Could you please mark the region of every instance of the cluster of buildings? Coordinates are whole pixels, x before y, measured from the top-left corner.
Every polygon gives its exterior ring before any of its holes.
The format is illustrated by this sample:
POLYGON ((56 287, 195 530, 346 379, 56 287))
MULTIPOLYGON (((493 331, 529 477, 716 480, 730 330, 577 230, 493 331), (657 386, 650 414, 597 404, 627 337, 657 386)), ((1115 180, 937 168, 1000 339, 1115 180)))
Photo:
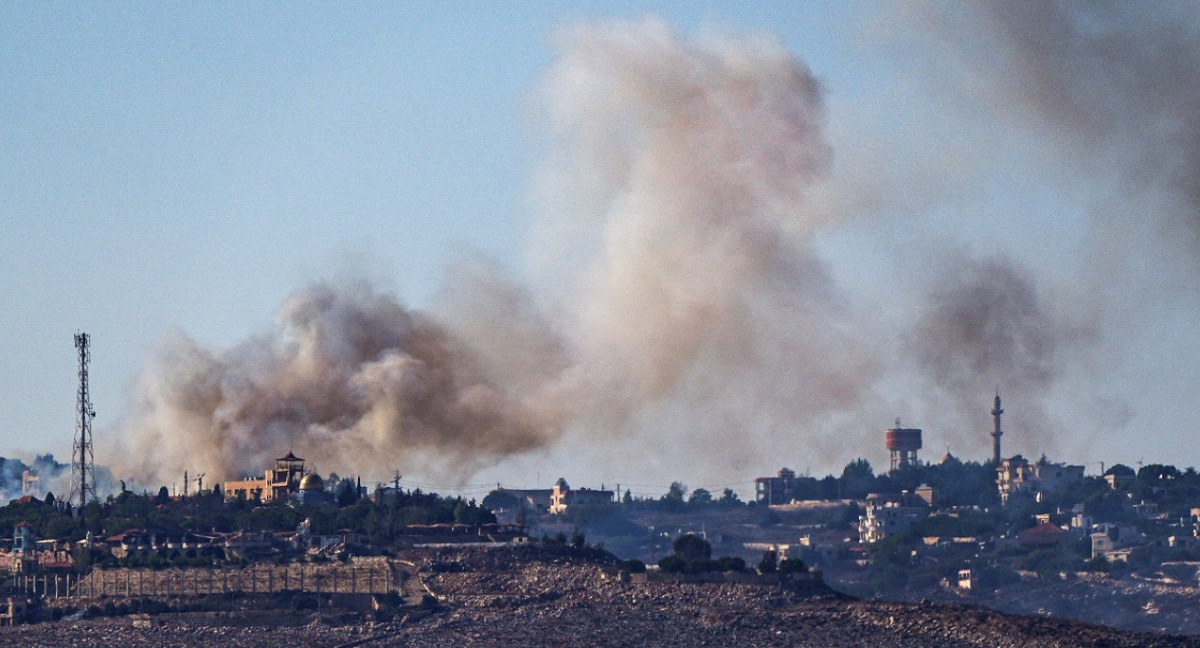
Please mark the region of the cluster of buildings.
MULTIPOLYGON (((327 535, 316 535, 309 532, 305 523, 295 531, 274 533, 270 532, 195 533, 183 530, 154 527, 131 529, 104 539, 87 539, 79 542, 91 549, 110 554, 117 560, 142 561, 153 559, 176 561, 182 558, 225 561, 310 553, 332 553, 363 544, 363 538, 346 530, 327 535)), ((0 569, 6 566, 11 573, 64 572, 74 569, 75 545, 63 540, 38 538, 36 528, 26 521, 15 526, 11 544, 0 540, 0 569)))
POLYGON ((275 460, 275 467, 265 470, 262 478, 251 478, 226 482, 224 489, 224 494, 226 501, 242 499, 267 503, 278 501, 295 501, 302 504, 332 504, 335 496, 326 490, 324 481, 317 473, 305 471, 305 460, 297 457, 290 451, 285 455, 275 460))
MULTIPOLYGON (((313 532, 309 520, 304 520, 294 531, 248 531, 200 533, 160 527, 134 528, 104 539, 87 539, 79 542, 91 550, 109 554, 119 561, 134 562, 193 560, 232 561, 310 555, 333 556, 347 550, 357 555, 374 555, 383 548, 372 546, 370 539, 349 529, 323 534, 313 532)), ((66 572, 74 569, 75 545, 63 540, 38 538, 34 526, 27 522, 16 524, 11 542, 0 540, 0 569, 7 568, 12 574, 66 572)), ((406 526, 400 544, 415 545, 454 542, 511 542, 523 535, 522 530, 513 525, 495 524, 473 525, 448 524, 406 526)))
POLYGON ((496 491, 514 496, 533 512, 557 514, 564 514, 570 507, 601 503, 611 503, 615 501, 615 492, 607 489, 571 488, 565 479, 560 477, 550 489, 509 489, 501 488, 496 491))
MULTIPOLYGON (((1110 520, 1095 521, 1080 502, 1047 513, 1035 515, 1030 527, 986 537, 921 537, 913 559, 936 561, 951 555, 996 555, 993 551, 1004 546, 1015 546, 1032 550, 1054 547, 1070 541, 1089 540, 1092 559, 1104 559, 1111 563, 1128 561, 1131 554, 1141 548, 1170 548, 1200 550, 1200 508, 1193 508, 1187 513, 1161 514, 1153 501, 1128 505, 1139 521, 1135 524, 1110 520)), ((830 556, 840 553, 866 563, 865 547, 899 533, 913 534, 923 521, 936 516, 956 517, 978 513, 939 505, 939 494, 927 485, 896 494, 870 494, 861 502, 862 512, 857 525, 857 537, 825 538, 834 547, 818 547, 823 542, 807 536, 799 544, 807 554, 830 556)), ((991 412, 994 420, 992 464, 995 468, 995 485, 1001 504, 1008 504, 1019 494, 1039 502, 1068 493, 1085 483, 1084 466, 1040 460, 1031 462, 1018 454, 1004 459, 1001 454, 1001 402, 998 394, 991 412)), ((755 479, 755 500, 763 505, 781 505, 795 501, 806 479, 783 467, 777 475, 755 479)), ((897 422, 897 427, 886 430, 885 437, 893 471, 915 464, 921 444, 921 429, 901 428, 897 422)), ((1105 474, 1108 489, 1126 492, 1135 478, 1134 474, 1105 474)), ((975 579, 970 570, 964 570, 958 586, 969 589, 975 579)), ((947 453, 942 462, 954 459, 947 453)))

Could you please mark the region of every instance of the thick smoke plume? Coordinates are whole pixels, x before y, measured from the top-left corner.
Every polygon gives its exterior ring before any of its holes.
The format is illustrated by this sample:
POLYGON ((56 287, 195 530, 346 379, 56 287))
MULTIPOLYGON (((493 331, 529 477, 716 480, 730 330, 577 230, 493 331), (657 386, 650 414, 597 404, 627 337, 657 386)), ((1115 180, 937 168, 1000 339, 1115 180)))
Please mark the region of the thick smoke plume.
POLYGON ((972 435, 977 443, 980 430, 969 427, 972 419, 979 421, 979 415, 954 421, 960 410, 979 414, 980 392, 993 384, 998 391, 1002 385, 1010 403, 1018 403, 1015 413, 1023 436, 1039 438, 1044 450, 1057 449, 1047 430, 1051 426, 1043 401, 1063 370, 1063 353, 1076 351, 1075 346, 1089 337, 1082 331, 1071 332, 1053 318, 1030 275, 1005 258, 978 260, 958 257, 927 294, 911 342, 917 370, 927 379, 922 385, 927 399, 949 404, 939 421, 958 423, 942 433, 960 447, 970 447, 972 435))
POLYGON ((458 345, 439 326, 364 283, 342 284, 322 283, 297 292, 282 306, 276 330, 222 352, 208 351, 182 335, 167 344, 160 357, 148 367, 137 389, 126 447, 112 459, 127 475, 143 483, 174 479, 186 469, 208 470, 210 481, 259 472, 270 460, 289 449, 336 470, 351 467, 380 474, 429 462, 433 471, 448 462, 469 470, 490 457, 529 450, 553 439, 555 430, 545 427, 518 399, 483 379, 471 353, 458 345))
MULTIPOLYGON (((283 306, 276 329, 227 350, 206 350, 182 334, 170 342, 141 378, 126 425, 118 470, 149 483, 169 482, 186 468, 230 477, 255 471, 287 448, 329 469, 387 476, 394 470, 460 480, 500 459, 570 446, 570 459, 625 474, 654 468, 661 457, 687 457, 687 478, 741 478, 774 469, 780 459, 830 467, 882 448, 880 433, 898 414, 927 431, 926 446, 954 441, 956 455, 987 458, 992 390, 1000 388, 1010 413, 1005 452, 1053 449, 1063 395, 1116 361, 1124 324, 1140 317, 1118 298, 1152 293, 1141 274, 1114 272, 1116 254, 1097 243, 1126 245, 1112 216, 1133 214, 1134 198, 1089 212, 1068 256, 1081 276, 1052 272, 1025 248, 1004 249, 1025 224, 1016 214, 990 214, 985 237, 950 212, 960 176, 977 205, 987 203, 970 172, 985 148, 969 146, 876 175, 869 163, 841 170, 826 134, 827 108, 821 85, 805 65, 774 38, 742 34, 680 35, 657 20, 634 23, 578 24, 555 34, 556 59, 535 93, 547 150, 532 190, 536 210, 524 281, 513 280, 493 261, 469 257, 456 264, 428 312, 415 312, 365 283, 319 283, 297 292, 283 306), (852 286, 837 272, 855 261, 828 257, 829 240, 851 227, 880 246, 841 252, 870 258, 876 274, 852 286), (920 248, 911 252, 890 240, 904 235, 920 248), (870 199, 846 195, 859 187, 870 199)), ((1012 3, 903 9, 922 16, 921 35, 939 32, 949 51, 984 53, 930 66, 939 74, 952 70, 1006 120, 1001 128, 1067 134, 1057 142, 1082 170, 1118 161, 1098 176, 1156 195, 1164 234, 1200 214, 1200 91, 1195 21, 1145 17, 1127 4, 1012 3)), ((1106 410, 1081 402, 1079 408, 1100 419, 1106 410)), ((985 142, 1008 142, 1008 131, 985 142)))
POLYGON ((1185 237, 1194 253, 1200 250, 1200 75, 1200 19, 1190 3, 1164 3, 1151 6, 1119 2, 1063 1, 1037 2, 981 2, 933 12, 947 28, 947 35, 966 55, 975 78, 995 102, 1007 107, 1018 107, 1046 123, 1058 134, 1073 137, 1074 147, 1083 158, 1111 165, 1114 161, 1130 187, 1154 190, 1164 188, 1174 195, 1175 204, 1159 204, 1148 213, 1126 214, 1127 218, 1148 218, 1161 222, 1169 238, 1185 237))
POLYGON ((602 416, 606 427, 642 427, 662 447, 706 445, 725 449, 724 461, 754 446, 759 431, 792 427, 796 420, 853 403, 861 387, 858 353, 844 333, 836 291, 810 240, 829 217, 811 195, 827 175, 832 153, 821 132, 825 117, 819 84, 804 65, 774 39, 717 35, 685 40, 657 21, 638 24, 580 25, 557 34, 561 55, 542 87, 555 145, 538 187, 543 209, 537 231, 550 234, 534 246, 534 266, 558 275, 572 267, 565 293, 556 297, 566 313, 578 364, 565 386, 590 407, 585 420, 602 416))
POLYGON ((537 189, 541 212, 532 263, 554 277, 533 293, 513 285, 485 261, 469 260, 452 272, 435 317, 411 312, 366 286, 316 285, 294 295, 282 309, 277 330, 220 353, 203 349, 185 337, 173 341, 144 374, 128 424, 129 469, 143 480, 161 479, 192 465, 226 473, 257 471, 273 454, 292 448, 329 467, 390 471, 434 463, 463 479, 489 458, 528 451, 570 432, 652 443, 660 448, 719 447, 724 466, 762 452, 763 431, 792 431, 799 422, 853 407, 863 387, 865 357, 849 333, 837 292, 810 244, 811 235, 829 219, 808 195, 827 173, 831 153, 821 133, 824 113, 819 85, 806 67, 773 38, 719 35, 687 40, 655 20, 637 24, 581 25, 558 33, 559 56, 541 88, 553 146, 537 189))
MULTIPOLYGON (((1200 13, 1189 3, 1141 4, 1058 0, 1038 2, 919 3, 900 6, 907 19, 892 23, 913 29, 924 42, 938 44, 933 60, 913 73, 923 88, 950 90, 936 99, 993 121, 983 129, 994 142, 1010 139, 1027 142, 1013 149, 1034 155, 1021 182, 1004 187, 1031 196, 1056 191, 1059 210, 1031 223, 1018 213, 999 213, 979 235, 1023 232, 1025 236, 1009 243, 1036 272, 1014 266, 1044 300, 1054 302, 1039 339, 1049 344, 1047 359, 1029 368, 1051 370, 1051 381, 1024 380, 1001 388, 1039 385, 1042 403, 1060 412, 1059 429, 1070 426, 1078 454, 1095 458, 1105 435, 1119 448, 1135 436, 1165 444, 1156 451, 1172 451, 1170 429, 1187 425, 1190 416, 1180 404, 1194 388, 1194 354, 1200 256, 1200 75, 1200 13), (1078 238, 1057 246, 1042 246, 1041 233, 1057 236, 1069 230, 1078 238), (1027 253, 1040 247, 1046 259, 1027 253)), ((975 160, 994 151, 965 147, 964 159, 975 160)))
POLYGON ((992 380, 997 384, 1026 384, 1035 391, 1046 388, 1055 377, 1057 369, 1054 329, 1048 316, 1042 309, 1030 279, 1021 275, 1008 263, 1001 259, 980 262, 965 261, 958 271, 944 278, 928 296, 929 301, 917 328, 915 340, 925 372, 939 385, 958 396, 977 395, 980 381, 992 380))

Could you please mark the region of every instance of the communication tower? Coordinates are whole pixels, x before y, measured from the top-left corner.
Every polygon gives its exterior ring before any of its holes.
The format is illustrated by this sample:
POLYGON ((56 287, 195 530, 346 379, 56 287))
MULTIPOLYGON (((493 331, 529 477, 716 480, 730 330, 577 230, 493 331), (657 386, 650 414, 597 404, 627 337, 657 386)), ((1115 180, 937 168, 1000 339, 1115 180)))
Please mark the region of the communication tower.
POLYGON ((88 364, 90 360, 90 336, 85 333, 76 333, 74 339, 78 354, 79 367, 78 371, 79 381, 76 412, 76 437, 73 444, 71 490, 67 503, 77 502, 79 517, 83 521, 85 506, 88 501, 96 499, 92 434, 92 420, 95 415, 90 399, 88 384, 88 364))

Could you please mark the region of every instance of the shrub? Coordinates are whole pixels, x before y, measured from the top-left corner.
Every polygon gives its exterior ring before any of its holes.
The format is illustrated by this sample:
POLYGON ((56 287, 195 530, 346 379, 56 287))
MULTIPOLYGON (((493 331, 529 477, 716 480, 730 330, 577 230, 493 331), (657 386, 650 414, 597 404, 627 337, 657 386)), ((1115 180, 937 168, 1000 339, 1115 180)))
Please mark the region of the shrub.
POLYGON ((765 551, 763 558, 757 565, 757 571, 762 574, 771 574, 776 572, 777 568, 777 554, 773 551, 765 551))
POLYGON ((783 574, 792 573, 799 573, 807 571, 807 568, 803 561, 796 559, 784 559, 779 563, 778 568, 779 573, 783 574))
POLYGON ((705 540, 693 534, 686 534, 676 539, 673 544, 674 553, 686 560, 692 560, 709 559, 711 556, 711 545, 705 540))
POLYGON ((673 554, 658 561, 658 565, 661 572, 666 573, 682 573, 686 571, 687 567, 687 561, 678 555, 673 554))
POLYGON ((746 568, 745 560, 739 557, 724 556, 718 559, 718 565, 720 570, 726 572, 743 572, 746 568))
POLYGON ((700 559, 690 560, 686 562, 685 572, 691 574, 696 574, 714 571, 718 571, 720 569, 718 561, 708 558, 704 559, 700 559))

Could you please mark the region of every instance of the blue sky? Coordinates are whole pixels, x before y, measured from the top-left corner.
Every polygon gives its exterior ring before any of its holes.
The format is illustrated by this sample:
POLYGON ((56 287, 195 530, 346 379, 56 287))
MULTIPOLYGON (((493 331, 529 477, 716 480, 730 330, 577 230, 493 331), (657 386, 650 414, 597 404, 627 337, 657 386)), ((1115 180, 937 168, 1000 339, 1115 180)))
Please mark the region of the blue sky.
MULTIPOLYGON (((6 3, 0 11, 0 456, 27 456, 46 450, 67 461, 73 432, 76 330, 93 335, 92 389, 98 445, 111 435, 138 373, 157 344, 178 330, 214 349, 231 346, 270 327, 277 307, 298 287, 322 277, 367 277, 415 308, 425 308, 462 250, 482 250, 521 277, 533 220, 528 193, 543 150, 534 90, 556 54, 548 41, 555 29, 572 22, 658 15, 685 35, 716 28, 774 33, 822 81, 842 223, 820 235, 817 245, 848 300, 908 319, 907 286, 922 282, 945 248, 986 255, 1001 251, 1029 269, 1065 312, 1081 311, 1089 286, 1075 285, 1097 237, 1155 235, 1101 230, 1083 217, 1110 201, 1113 182, 1102 157, 1081 161, 1048 123, 989 104, 973 91, 971 74, 947 74, 962 56, 919 16, 858 3, 582 3, 188 3, 6 3)), ((1193 341, 1195 281, 1169 261, 1160 268, 1133 251, 1128 256, 1128 308, 1158 315, 1095 333, 1097 350, 1111 344, 1142 360, 1091 386, 1080 368, 1055 383, 1050 419, 1064 428, 1120 419, 1122 425, 1065 441, 1066 429, 1051 446, 1013 444, 1024 453, 1050 452, 1075 461, 1200 463, 1200 452, 1183 449, 1178 426, 1195 410, 1163 411, 1195 386, 1194 352, 1162 349, 1151 343, 1176 335, 1193 341), (1151 283, 1180 298, 1164 302, 1144 296, 1151 283), (1123 434, 1143 433, 1146 442, 1130 449, 1123 434), (1094 402, 1069 397, 1093 386, 1094 402), (1128 352, 1128 340, 1149 344, 1128 352), (1153 395, 1155 408, 1137 405, 1153 395)), ((735 485, 778 469, 773 463, 689 472, 687 464, 650 462, 626 476, 618 464, 574 465, 552 452, 491 467, 473 482, 528 479, 533 464, 559 462, 583 480, 652 484, 735 485)), ((863 447, 812 460, 802 449, 786 462, 824 474, 861 455, 883 466, 882 432, 906 398, 881 381, 878 430, 863 430, 863 447)), ((921 404, 901 413, 916 426, 936 418, 921 404)), ((990 382, 981 386, 979 426, 987 432, 990 382)), ((926 453, 942 454, 938 430, 930 428, 926 453)), ((1161 196, 1149 189, 1136 209, 1152 209, 1161 196)))

